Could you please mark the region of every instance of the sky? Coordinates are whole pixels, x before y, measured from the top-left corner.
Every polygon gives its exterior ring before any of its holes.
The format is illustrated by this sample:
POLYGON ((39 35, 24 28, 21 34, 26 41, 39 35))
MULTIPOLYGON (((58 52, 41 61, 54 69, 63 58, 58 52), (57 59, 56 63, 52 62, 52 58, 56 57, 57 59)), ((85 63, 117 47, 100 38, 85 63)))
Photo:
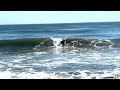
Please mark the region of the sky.
POLYGON ((43 24, 48 23, 46 24, 51 23, 74 23, 91 22, 105 22, 120 21, 120 11, 0 11, 0 23, 1 25, 8 24, 43 24))

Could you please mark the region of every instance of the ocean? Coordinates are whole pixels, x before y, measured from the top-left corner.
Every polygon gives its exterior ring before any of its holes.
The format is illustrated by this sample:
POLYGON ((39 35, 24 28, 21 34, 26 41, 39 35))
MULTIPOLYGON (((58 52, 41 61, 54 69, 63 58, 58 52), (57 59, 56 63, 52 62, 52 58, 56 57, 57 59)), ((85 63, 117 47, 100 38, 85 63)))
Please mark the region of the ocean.
POLYGON ((120 77, 120 22, 97 22, 95 23, 72 23, 50 24, 32 24, 10 25, 0 25, 0 78, 3 79, 119 79, 120 77))

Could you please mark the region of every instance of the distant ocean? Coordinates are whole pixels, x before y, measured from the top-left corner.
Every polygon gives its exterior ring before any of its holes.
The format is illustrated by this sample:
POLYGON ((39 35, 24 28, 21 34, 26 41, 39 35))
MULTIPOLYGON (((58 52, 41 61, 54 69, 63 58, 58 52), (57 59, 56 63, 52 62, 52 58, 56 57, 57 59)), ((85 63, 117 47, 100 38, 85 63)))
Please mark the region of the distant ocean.
POLYGON ((49 24, 40 24, 18 25, 0 25, 0 78, 3 79, 119 79, 120 77, 120 22, 100 22, 98 23, 83 23, 49 24), (61 43, 60 42, 64 40, 64 41, 65 42, 61 43))

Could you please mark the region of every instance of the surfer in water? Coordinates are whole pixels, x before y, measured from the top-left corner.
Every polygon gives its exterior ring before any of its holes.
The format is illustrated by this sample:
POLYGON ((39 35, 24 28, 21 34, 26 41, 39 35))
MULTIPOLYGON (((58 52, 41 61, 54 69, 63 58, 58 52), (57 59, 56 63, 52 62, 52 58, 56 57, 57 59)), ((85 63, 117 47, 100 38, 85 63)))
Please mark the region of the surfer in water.
POLYGON ((62 46, 65 46, 65 40, 62 40, 59 45, 62 44, 62 46))

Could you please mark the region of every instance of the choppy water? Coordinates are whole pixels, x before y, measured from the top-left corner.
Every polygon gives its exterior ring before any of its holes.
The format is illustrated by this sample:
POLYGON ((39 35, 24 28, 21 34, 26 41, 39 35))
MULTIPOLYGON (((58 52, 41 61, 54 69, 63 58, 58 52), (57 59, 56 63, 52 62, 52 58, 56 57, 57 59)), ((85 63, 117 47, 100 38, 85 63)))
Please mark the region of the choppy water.
POLYGON ((62 24, 54 24, 24 25, 0 25, 0 78, 5 79, 119 79, 120 77, 120 22, 107 22, 105 23, 84 23, 62 24), (60 43, 63 39, 64 41, 64 46, 60 43))

